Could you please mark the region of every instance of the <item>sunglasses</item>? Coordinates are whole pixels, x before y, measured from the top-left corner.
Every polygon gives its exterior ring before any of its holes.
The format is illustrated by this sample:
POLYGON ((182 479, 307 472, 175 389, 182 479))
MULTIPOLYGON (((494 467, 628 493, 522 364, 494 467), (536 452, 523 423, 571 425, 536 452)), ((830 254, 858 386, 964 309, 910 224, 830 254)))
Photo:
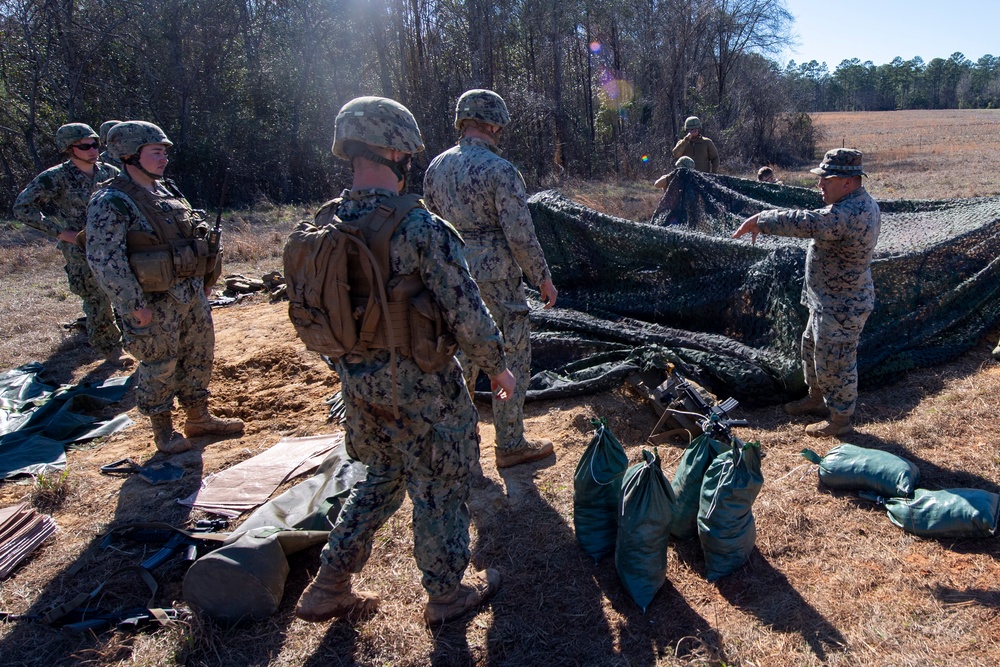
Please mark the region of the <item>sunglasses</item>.
POLYGON ((72 148, 84 151, 95 150, 99 149, 100 145, 99 142, 91 142, 93 143, 81 144, 76 144, 72 145, 72 148))

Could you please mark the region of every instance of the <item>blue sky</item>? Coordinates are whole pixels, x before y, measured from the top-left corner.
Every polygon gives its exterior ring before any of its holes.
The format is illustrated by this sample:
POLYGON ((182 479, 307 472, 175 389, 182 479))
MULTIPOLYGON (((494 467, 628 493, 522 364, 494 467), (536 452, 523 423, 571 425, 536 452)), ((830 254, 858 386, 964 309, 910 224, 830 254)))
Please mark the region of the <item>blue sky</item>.
POLYGON ((819 0, 785 0, 785 5, 795 18, 793 30, 800 45, 786 50, 776 58, 782 65, 793 59, 798 63, 814 60, 825 61, 832 72, 841 61, 855 57, 863 61, 870 60, 877 65, 888 63, 897 55, 906 60, 918 55, 926 62, 936 57, 947 58, 957 50, 974 61, 987 54, 1000 57, 1000 0, 877 0, 838 2, 823 2, 819 0))

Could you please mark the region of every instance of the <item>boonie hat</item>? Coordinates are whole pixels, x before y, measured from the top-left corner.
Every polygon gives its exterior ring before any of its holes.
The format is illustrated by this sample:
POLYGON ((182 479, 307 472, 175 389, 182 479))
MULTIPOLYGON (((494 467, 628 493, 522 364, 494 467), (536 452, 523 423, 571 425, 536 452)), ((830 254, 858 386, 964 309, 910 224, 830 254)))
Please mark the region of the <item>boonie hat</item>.
POLYGON ((827 151, 819 167, 809 170, 813 173, 823 176, 839 176, 844 177, 866 175, 862 167, 862 152, 855 149, 840 148, 827 151))

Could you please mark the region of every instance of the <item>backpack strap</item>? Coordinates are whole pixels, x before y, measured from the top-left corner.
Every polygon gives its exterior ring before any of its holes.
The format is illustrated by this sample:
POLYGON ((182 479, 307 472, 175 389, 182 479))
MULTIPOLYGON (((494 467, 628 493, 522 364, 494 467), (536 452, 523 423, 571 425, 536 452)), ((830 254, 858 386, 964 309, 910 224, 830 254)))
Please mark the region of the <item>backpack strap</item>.
MULTIPOLYGON (((391 275, 389 245, 392 237, 402 220, 413 208, 424 207, 420 196, 411 194, 387 198, 363 220, 358 224, 371 250, 371 258, 375 260, 374 267, 378 284, 384 285, 391 275)), ((361 325, 359 337, 366 347, 374 340, 382 313, 380 308, 367 308, 361 325)), ((392 324, 386 311, 385 331, 391 331, 392 324)), ((395 341, 389 341, 389 346, 394 349, 395 341)))

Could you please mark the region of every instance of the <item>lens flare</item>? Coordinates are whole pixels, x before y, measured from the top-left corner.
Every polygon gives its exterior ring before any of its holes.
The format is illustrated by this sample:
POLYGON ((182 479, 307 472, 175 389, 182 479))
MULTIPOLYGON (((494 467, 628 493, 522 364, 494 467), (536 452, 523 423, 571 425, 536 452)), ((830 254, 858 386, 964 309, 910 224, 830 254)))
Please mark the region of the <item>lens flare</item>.
POLYGON ((599 54, 602 48, 601 42, 594 40, 596 41, 591 42, 589 46, 591 53, 595 54, 599 54))
POLYGON ((641 162, 645 163, 649 162, 649 158, 650 159, 648 155, 645 154, 640 157, 641 162))

